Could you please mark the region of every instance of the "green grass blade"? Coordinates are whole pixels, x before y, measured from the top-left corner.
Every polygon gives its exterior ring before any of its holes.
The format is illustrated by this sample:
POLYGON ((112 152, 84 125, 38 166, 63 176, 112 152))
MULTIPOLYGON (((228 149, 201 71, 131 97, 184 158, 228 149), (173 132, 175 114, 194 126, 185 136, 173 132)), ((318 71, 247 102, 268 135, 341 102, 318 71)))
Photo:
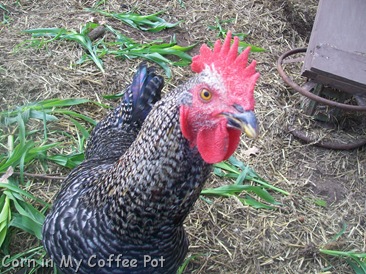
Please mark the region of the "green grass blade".
MULTIPOLYGON (((13 150, 10 155, 6 160, 5 162, 1 162, 0 169, 0 173, 4 172, 11 166, 15 167, 16 166, 20 165, 23 155, 27 156, 27 160, 29 161, 33 158, 26 153, 34 146, 34 142, 32 141, 26 141, 25 145, 19 144, 13 149, 13 150)), ((23 160, 24 162, 24 157, 23 160)))
POLYGON ((48 112, 35 110, 30 110, 30 118, 33 118, 39 120, 43 120, 45 122, 50 122, 57 121, 58 119, 56 116, 49 114, 46 113, 48 112))
POLYGON ((184 273, 185 270, 189 263, 190 262, 193 260, 194 260, 199 257, 207 256, 207 254, 202 253, 200 254, 195 254, 191 255, 185 259, 185 261, 183 263, 178 269, 176 274, 180 274, 184 273))
POLYGON ((36 222, 32 219, 27 216, 22 215, 17 213, 13 213, 13 218, 9 225, 9 226, 16 227, 22 230, 27 232, 32 235, 36 236, 40 241, 42 238, 42 224, 36 222))
POLYGON ((57 109, 53 111, 53 113, 57 113, 72 116, 70 117, 78 118, 82 119, 87 122, 94 126, 98 123, 93 119, 88 116, 78 113, 77 112, 65 109, 57 109))
POLYGON ((2 194, 0 198, 0 210, 1 208, 0 217, 0 247, 2 246, 4 242, 8 232, 8 226, 11 218, 10 199, 4 194, 2 194))
POLYGON ((141 58, 146 59, 157 64, 163 68, 166 74, 170 79, 171 73, 169 65, 177 65, 181 66, 190 65, 192 57, 185 52, 189 51, 196 45, 192 45, 185 47, 177 45, 174 36, 169 43, 163 43, 160 41, 155 41, 145 44, 141 44, 125 36, 118 31, 114 29, 110 26, 106 26, 106 29, 111 32, 117 37, 117 41, 113 43, 109 43, 108 46, 113 47, 117 46, 120 48, 117 50, 109 50, 108 53, 117 56, 117 57, 130 59, 135 58, 141 58), (179 58, 179 60, 175 61, 168 59, 169 56, 175 56, 179 58))
POLYGON ((287 196, 291 194, 290 193, 282 189, 276 187, 272 185, 263 179, 259 177, 260 178, 252 178, 249 180, 253 180, 252 181, 257 183, 260 184, 268 189, 270 189, 272 190, 280 193, 287 196))
POLYGON ((19 213, 12 213, 12 218, 9 224, 9 226, 17 227, 25 231, 34 235, 39 239, 41 239, 41 235, 42 227, 44 220, 44 215, 36 209, 29 203, 25 202, 19 192, 12 192, 9 188, 3 192, 13 203, 15 208, 19 213))
MULTIPOLYGON (((70 117, 70 121, 75 125, 78 130, 82 135, 86 140, 89 136, 89 134, 88 130, 77 121, 74 119, 70 117)), ((92 125, 93 124, 97 122, 95 120, 91 120, 93 121, 92 125)))
POLYGON ((166 21, 157 15, 163 14, 163 11, 153 14, 147 15, 142 15, 131 12, 121 13, 113 13, 102 10, 89 8, 85 10, 95 13, 98 13, 108 17, 112 17, 133 28, 145 31, 154 32, 158 32, 164 29, 168 28, 172 28, 178 25, 181 21, 174 23, 170 23, 166 21))
POLYGON ((214 164, 214 174, 220 177, 227 178, 231 178, 235 180, 235 184, 223 186, 216 188, 210 188, 202 190, 201 194, 206 195, 213 195, 227 197, 236 195, 243 204, 252 206, 258 208, 273 209, 273 207, 256 200, 248 195, 244 198, 237 195, 244 191, 254 194, 265 202, 274 205, 280 205, 282 203, 276 202, 274 198, 267 190, 274 190, 280 193, 289 195, 289 193, 273 186, 257 175, 250 167, 245 165, 234 157, 231 157, 226 161, 214 164), (251 181, 260 184, 260 186, 252 185, 244 185, 244 181, 251 181))
POLYGON ((366 253, 359 253, 352 251, 341 251, 335 250, 319 249, 320 252, 328 255, 338 257, 345 258, 346 260, 353 269, 357 274, 360 273, 365 274, 366 272, 366 261, 365 263, 366 257, 366 253))
POLYGON ((257 209, 273 209, 273 207, 260 202, 256 200, 249 196, 248 196, 245 198, 238 197, 238 198, 243 204, 244 205, 248 205, 257 209))
POLYGON ((332 236, 332 240, 335 241, 339 239, 345 232, 347 228, 347 224, 345 223, 343 223, 342 228, 333 238, 332 236))
POLYGON ((22 196, 15 192, 9 191, 11 190, 7 190, 3 192, 13 201, 14 205, 17 210, 21 215, 26 216, 38 223, 43 223, 44 219, 45 216, 36 209, 29 203, 25 202, 22 196))
POLYGON ((265 52, 267 51, 263 48, 247 43, 243 42, 239 42, 239 46, 238 51, 241 52, 247 48, 248 47, 250 47, 250 51, 253 52, 265 52))
POLYGON ((79 98, 75 98, 73 99, 50 99, 38 102, 39 103, 36 103, 37 106, 41 106, 43 109, 47 109, 63 107, 79 105, 86 103, 91 102, 89 99, 79 98))
POLYGON ((353 257, 360 258, 366 258, 366 253, 356 253, 352 251, 341 251, 335 250, 319 249, 320 252, 328 255, 335 256, 353 257))
MULTIPOLYGON (((11 117, 19 114, 26 115, 23 119, 26 122, 31 115, 32 111, 38 111, 38 113, 36 112, 35 113, 33 118, 39 118, 40 120, 44 119, 40 113, 46 111, 46 113, 56 108, 66 107, 84 104, 92 101, 85 99, 78 98, 80 99, 49 99, 33 103, 27 104, 10 111, 6 111, 0 112, 0 116, 7 116, 11 117)), ((95 102, 91 103, 99 104, 95 102)))
POLYGON ((54 155, 49 157, 48 160, 52 161, 61 166, 63 166, 72 169, 81 164, 81 163, 84 159, 84 154, 83 152, 81 153, 77 153, 69 155, 54 155))
MULTIPOLYGON (((217 37, 221 38, 225 38, 227 34, 227 33, 226 29, 225 31, 223 25, 230 23, 236 19, 221 20, 216 17, 216 24, 215 26, 211 26, 207 27, 211 30, 215 30, 218 31, 217 37)), ((252 45, 248 43, 241 41, 239 41, 239 52, 243 51, 243 50, 249 46, 250 47, 252 52, 265 52, 266 50, 260 47, 252 45)), ((241 40, 245 39, 248 35, 249 34, 241 33, 233 33, 232 36, 234 37, 236 36, 241 40)), ((213 43, 208 43, 211 44, 213 43)))
POLYGON ((90 57, 100 70, 104 73, 103 63, 101 59, 97 56, 96 49, 92 44, 90 39, 86 33, 84 34, 78 33, 73 30, 67 30, 63 28, 41 28, 39 29, 31 29, 23 31, 26 33, 32 34, 32 37, 38 38, 43 37, 52 37, 53 39, 49 41, 58 40, 64 40, 73 41, 77 43, 87 50, 90 57))
POLYGON ((157 64, 164 69, 165 72, 167 77, 170 78, 171 78, 172 74, 171 75, 171 70, 168 65, 169 64, 171 64, 171 61, 160 54, 155 52, 153 53, 144 53, 132 52, 129 54, 136 57, 140 57, 142 58, 153 62, 157 64))
POLYGON ((102 5, 102 4, 106 4, 107 1, 105 0, 101 0, 97 2, 93 5, 93 8, 96 8, 102 5))
POLYGON ((24 145, 26 141, 25 135, 26 137, 25 131, 26 133, 25 125, 24 121, 21 115, 19 113, 16 120, 18 124, 18 128, 19 132, 18 134, 21 146, 25 146, 24 145))
POLYGON ((102 96, 104 99, 111 100, 119 99, 124 96, 124 92, 117 94, 104 95, 102 96))
POLYGON ((228 161, 218 163, 213 166, 217 168, 221 169, 227 172, 226 174, 217 170, 215 173, 221 177, 229 177, 237 179, 237 183, 242 184, 244 180, 252 181, 259 184, 268 189, 270 189, 285 195, 290 195, 290 193, 286 191, 276 187, 272 185, 262 178, 253 170, 249 167, 244 165, 241 161, 237 160, 235 157, 231 156, 228 161))
POLYGON ((29 203, 25 202, 21 196, 8 190, 7 189, 4 193, 13 203, 18 213, 13 213, 13 217, 9 225, 10 226, 18 227, 19 228, 35 236, 39 239, 41 239, 41 235, 42 227, 44 220, 45 216, 36 209, 29 203))
POLYGON ((17 186, 12 183, 0 183, 0 188, 2 188, 10 190, 13 192, 28 198, 29 199, 33 200, 38 203, 44 206, 49 207, 51 205, 38 198, 26 191, 21 189, 17 186))
POLYGON ((235 182, 235 184, 242 185, 245 180, 247 179, 247 175, 249 170, 249 167, 248 166, 244 168, 237 178, 235 182))
POLYGON ((32 34, 33 37, 40 37, 45 36, 54 37, 58 37, 65 33, 67 33, 67 30, 63 28, 38 28, 36 29, 32 29, 24 30, 23 32, 30 34, 32 34))
POLYGON ((185 4, 184 4, 183 0, 178 0, 179 5, 183 8, 185 8, 185 4))
POLYGON ((44 158, 46 152, 50 149, 58 145, 58 143, 43 145, 35 146, 35 143, 32 141, 27 141, 22 147, 22 144, 18 144, 14 149, 10 155, 5 162, 0 162, 0 173, 5 172, 10 166, 14 167, 19 166, 20 171, 24 170, 24 166, 34 160, 38 158, 44 158))
POLYGON ((219 168, 226 171, 236 174, 240 174, 240 171, 236 168, 234 166, 230 165, 226 162, 221 162, 213 165, 215 166, 213 167, 219 168))
POLYGON ((265 190, 257 186, 243 185, 231 184, 233 185, 226 185, 215 188, 208 188, 201 191, 201 194, 206 195, 212 195, 228 197, 240 193, 244 191, 251 192, 255 193, 256 195, 264 200, 269 203, 274 204, 278 204, 270 194, 265 190))
POLYGON ((348 263, 355 273, 356 274, 366 274, 366 270, 364 270, 353 261, 350 259, 346 259, 347 264, 348 263))

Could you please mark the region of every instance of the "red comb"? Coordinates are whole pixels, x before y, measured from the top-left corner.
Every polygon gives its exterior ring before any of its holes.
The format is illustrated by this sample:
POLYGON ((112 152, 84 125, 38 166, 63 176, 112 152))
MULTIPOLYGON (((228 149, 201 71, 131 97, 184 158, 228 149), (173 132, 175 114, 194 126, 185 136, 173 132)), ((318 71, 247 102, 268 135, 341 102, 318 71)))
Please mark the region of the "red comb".
POLYGON ((239 56, 238 53, 238 49, 239 41, 238 37, 234 37, 234 42, 230 46, 232 34, 229 30, 223 43, 222 45, 220 40, 217 40, 212 51, 205 43, 201 46, 199 55, 193 57, 191 67, 192 71, 199 73, 203 71, 206 67, 210 67, 218 72, 223 78, 228 89, 230 89, 234 96, 239 96, 248 95, 253 92, 255 83, 259 76, 255 69, 256 63, 255 61, 248 65, 247 65, 250 48, 245 49, 239 56))

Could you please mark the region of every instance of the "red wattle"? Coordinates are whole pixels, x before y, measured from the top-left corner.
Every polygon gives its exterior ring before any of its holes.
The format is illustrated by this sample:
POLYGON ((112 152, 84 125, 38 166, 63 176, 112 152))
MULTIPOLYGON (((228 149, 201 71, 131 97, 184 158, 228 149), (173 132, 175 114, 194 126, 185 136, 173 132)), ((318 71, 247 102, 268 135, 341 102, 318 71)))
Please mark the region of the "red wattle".
POLYGON ((234 129, 227 129, 229 136, 229 145, 227 151, 227 153, 224 159, 225 160, 226 160, 234 153, 238 146, 240 142, 241 131, 234 129))
POLYGON ((189 108, 181 105, 180 112, 180 125, 183 136, 189 141, 190 147, 195 147, 196 145, 200 154, 204 161, 211 164, 220 162, 229 158, 233 154, 237 147, 240 141, 241 131, 234 129, 228 129, 226 119, 223 119, 217 123, 214 127, 208 128, 201 127, 198 131, 194 131, 189 121, 189 108))
POLYGON ((223 119, 216 127, 208 129, 204 129, 200 130, 197 136, 197 148, 205 162, 212 164, 220 162, 229 158, 233 153, 237 147, 239 143, 240 139, 240 131, 236 130, 232 130, 227 128, 227 122, 223 119))

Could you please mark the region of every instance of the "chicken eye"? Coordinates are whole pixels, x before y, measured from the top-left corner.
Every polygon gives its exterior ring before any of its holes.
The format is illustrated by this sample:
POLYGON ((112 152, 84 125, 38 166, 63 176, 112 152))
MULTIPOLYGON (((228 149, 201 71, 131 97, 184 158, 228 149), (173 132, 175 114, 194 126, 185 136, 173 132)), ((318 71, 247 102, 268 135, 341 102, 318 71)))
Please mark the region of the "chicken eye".
POLYGON ((208 101, 212 98, 212 94, 209 90, 205 89, 202 89, 200 93, 201 100, 202 98, 204 101, 208 101))

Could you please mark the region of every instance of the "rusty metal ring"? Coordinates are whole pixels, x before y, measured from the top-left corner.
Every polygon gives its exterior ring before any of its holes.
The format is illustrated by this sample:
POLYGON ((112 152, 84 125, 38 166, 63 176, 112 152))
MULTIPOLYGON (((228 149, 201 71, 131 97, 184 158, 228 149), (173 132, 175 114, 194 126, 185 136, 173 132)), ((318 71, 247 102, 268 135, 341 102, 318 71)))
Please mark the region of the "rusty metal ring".
POLYGON ((301 94, 317 102, 336 107, 346 110, 355 111, 366 111, 366 106, 358 106, 335 102, 316 95, 303 88, 295 83, 284 71, 282 67, 283 60, 288 57, 292 55, 304 52, 306 52, 307 48, 297 48, 286 52, 280 56, 277 62, 277 69, 280 75, 286 83, 301 94))
POLYGON ((313 144, 313 145, 330 149, 337 150, 352 150, 362 146, 366 145, 366 139, 355 140, 354 142, 347 144, 331 141, 322 141, 324 140, 319 141, 306 135, 303 131, 294 129, 294 128, 289 127, 288 130, 291 134, 309 144, 313 144))

